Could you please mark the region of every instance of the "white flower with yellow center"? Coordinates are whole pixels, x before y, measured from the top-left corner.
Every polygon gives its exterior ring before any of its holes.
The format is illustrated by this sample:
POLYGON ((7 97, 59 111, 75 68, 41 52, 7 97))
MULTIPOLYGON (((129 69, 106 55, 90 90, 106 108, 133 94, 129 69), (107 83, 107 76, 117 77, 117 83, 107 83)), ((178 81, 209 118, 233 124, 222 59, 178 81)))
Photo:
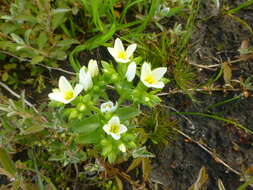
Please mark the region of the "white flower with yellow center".
POLYGON ((126 132, 127 131, 127 127, 124 125, 120 124, 120 121, 118 116, 113 116, 108 122, 107 124, 103 126, 103 129, 107 134, 112 136, 115 140, 119 140, 121 136, 121 134, 126 132))
POLYGON ((117 102, 114 106, 113 102, 109 101, 108 102, 102 103, 100 107, 101 112, 104 112, 102 113, 107 112, 112 112, 116 110, 117 108, 117 102))
POLYGON ((74 89, 73 88, 67 79, 63 76, 61 76, 59 80, 59 89, 54 89, 53 92, 48 95, 51 100, 53 100, 64 103, 64 104, 68 104, 69 103, 77 97, 79 93, 83 90, 83 86, 79 84, 76 85, 74 89))
POLYGON ((134 79, 136 72, 136 63, 135 62, 131 62, 128 66, 127 71, 125 75, 128 81, 130 82, 134 79))
POLYGON ((91 74, 88 70, 87 72, 87 68, 85 66, 81 68, 79 74, 79 83, 83 86, 84 90, 86 90, 90 89, 93 85, 91 74))
POLYGON ((141 70, 141 76, 140 78, 144 85, 148 87, 157 88, 162 88, 164 87, 164 83, 161 81, 160 81, 164 75, 167 71, 167 69, 166 67, 162 67, 151 70, 151 65, 149 63, 145 62, 143 63, 141 70))
POLYGON ((93 77, 94 77, 98 75, 99 73, 98 65, 96 60, 91 59, 88 64, 88 70, 90 73, 92 78, 93 77))
POLYGON ((121 63, 125 63, 130 62, 130 58, 133 54, 133 53, 135 50, 137 46, 136 44, 132 44, 128 46, 126 50, 125 50, 121 40, 118 37, 115 41, 114 46, 113 48, 109 47, 107 48, 109 52, 114 58, 117 62, 121 63))

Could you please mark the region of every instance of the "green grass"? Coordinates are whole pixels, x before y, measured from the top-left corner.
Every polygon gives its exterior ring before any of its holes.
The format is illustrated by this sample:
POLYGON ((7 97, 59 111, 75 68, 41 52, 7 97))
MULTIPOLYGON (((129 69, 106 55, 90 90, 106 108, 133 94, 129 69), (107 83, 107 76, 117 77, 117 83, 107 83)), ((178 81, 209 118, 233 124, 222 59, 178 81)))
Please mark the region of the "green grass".
POLYGON ((252 5, 253 5, 253 0, 249 0, 245 2, 241 4, 240 4, 236 7, 227 11, 224 12, 224 14, 233 14, 244 8, 246 8, 252 5))

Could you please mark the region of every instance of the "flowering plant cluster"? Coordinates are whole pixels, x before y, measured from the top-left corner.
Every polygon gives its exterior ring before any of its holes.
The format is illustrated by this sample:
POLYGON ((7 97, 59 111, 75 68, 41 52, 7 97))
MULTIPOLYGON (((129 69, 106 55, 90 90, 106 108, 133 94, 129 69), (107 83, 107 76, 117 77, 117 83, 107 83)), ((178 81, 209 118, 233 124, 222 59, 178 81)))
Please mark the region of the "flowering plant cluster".
POLYGON ((62 75, 59 80, 59 88, 54 90, 49 95, 53 105, 60 107, 68 127, 64 129, 70 136, 74 137, 75 144, 83 150, 87 151, 92 150, 108 159, 110 163, 115 161, 119 155, 128 156, 132 155, 141 146, 140 139, 138 139, 138 128, 133 121, 133 118, 137 116, 140 112, 140 105, 144 105, 152 107, 161 101, 159 97, 154 94, 163 88, 167 80, 163 78, 168 68, 163 67, 152 69, 150 63, 141 60, 141 57, 134 57, 133 54, 137 47, 137 44, 131 44, 125 49, 120 39, 117 38, 113 47, 108 47, 108 50, 117 63, 116 65, 103 61, 100 66, 96 60, 90 60, 87 67, 83 65, 78 74, 78 80, 77 84, 73 85, 62 75))

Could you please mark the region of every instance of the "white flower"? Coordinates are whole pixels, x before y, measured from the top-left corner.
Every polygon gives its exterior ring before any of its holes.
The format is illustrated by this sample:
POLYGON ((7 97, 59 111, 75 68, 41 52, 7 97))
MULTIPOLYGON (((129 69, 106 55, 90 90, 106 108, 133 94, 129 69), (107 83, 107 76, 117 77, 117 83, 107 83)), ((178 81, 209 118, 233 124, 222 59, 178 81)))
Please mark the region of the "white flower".
POLYGON ((104 112, 102 113, 107 112, 112 112, 116 110, 117 108, 117 102, 115 106, 113 103, 114 102, 109 101, 108 102, 102 103, 100 107, 101 112, 104 112))
POLYGON ((133 54, 133 53, 135 50, 137 46, 136 44, 132 44, 128 46, 126 50, 125 50, 121 40, 118 37, 115 41, 115 43, 113 48, 109 47, 107 48, 109 52, 114 58, 117 62, 124 63, 130 62, 130 58, 133 54))
POLYGON ((51 100, 53 100, 64 103, 64 104, 68 104, 69 103, 77 97, 79 93, 83 90, 83 86, 81 84, 77 84, 74 89, 72 87, 68 80, 63 76, 61 76, 59 80, 59 89, 54 89, 53 92, 48 95, 51 100))
POLYGON ((145 62, 143 63, 141 70, 141 77, 140 77, 142 82, 143 82, 145 86, 149 87, 158 88, 162 88, 164 87, 164 83, 161 81, 160 80, 164 75, 166 73, 167 69, 168 68, 164 67, 157 68, 152 71, 151 69, 151 65, 149 63, 145 62))
POLYGON ((121 136, 121 134, 126 132, 127 131, 127 127, 124 125, 120 124, 120 121, 118 116, 115 116, 111 118, 106 125, 103 126, 103 129, 107 134, 112 136, 115 140, 119 140, 121 136))
POLYGON ((88 64, 88 72, 90 72, 92 78, 93 77, 94 77, 98 75, 99 73, 98 65, 96 60, 91 59, 88 64))
POLYGON ((121 152, 126 152, 126 147, 122 142, 118 147, 121 152))
POLYGON ((83 86, 84 90, 87 90, 91 88, 93 84, 90 72, 89 71, 85 71, 87 70, 86 67, 82 67, 80 70, 79 75, 79 83, 83 86))
POLYGON ((127 71, 125 75, 128 81, 130 82, 134 79, 136 72, 136 63, 135 62, 131 62, 128 66, 127 71))

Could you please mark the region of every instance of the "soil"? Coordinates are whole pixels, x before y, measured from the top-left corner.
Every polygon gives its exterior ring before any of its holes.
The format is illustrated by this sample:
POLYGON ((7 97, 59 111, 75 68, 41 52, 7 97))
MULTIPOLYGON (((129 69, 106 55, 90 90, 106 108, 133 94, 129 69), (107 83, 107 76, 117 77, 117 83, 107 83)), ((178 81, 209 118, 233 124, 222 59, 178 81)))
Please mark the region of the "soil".
MULTIPOLYGON (((220 178, 227 190, 233 190, 240 186, 243 182, 240 181, 240 176, 236 174, 220 163, 204 150, 195 143, 190 141, 179 134, 177 140, 159 152, 155 151, 157 156, 153 163, 151 179, 159 182, 169 189, 176 190, 186 190, 197 180, 198 174, 202 166, 206 167, 209 178, 202 190, 218 190, 217 182, 220 178)), ((238 50, 242 41, 248 39, 253 44, 253 36, 244 26, 228 16, 220 14, 214 6, 210 6, 212 1, 202 1, 200 9, 200 13, 198 17, 195 30, 192 36, 192 43, 190 60, 196 64, 203 65, 211 65, 216 64, 220 61, 224 62, 238 58, 239 53, 238 50)), ((176 117, 183 132, 195 140, 204 143, 214 153, 232 168, 243 174, 247 168, 251 167, 253 163, 253 147, 252 149, 253 136, 248 134, 235 126, 221 121, 206 117, 187 115, 185 116, 194 123, 194 127, 184 118, 177 114, 176 117)), ((253 130, 252 120, 253 118, 253 101, 252 96, 247 98, 243 97, 229 103, 208 110, 208 106, 224 101, 239 95, 242 92, 215 92, 211 94, 194 94, 198 101, 193 103, 187 96, 177 94, 168 98, 168 104, 181 112, 213 113, 222 117, 236 122, 253 130)), ((237 79, 241 77, 245 79, 253 74, 253 61, 245 61, 232 66, 233 79, 237 79)), ((235 13, 235 16, 240 18, 247 22, 252 29, 253 25, 253 6, 235 13)), ((200 69, 197 81, 206 81, 218 71, 200 69)), ((235 7, 242 1, 229 1, 231 7, 235 7)), ((223 78, 217 82, 223 85, 224 83, 223 78)), ((248 187, 247 190, 253 189, 252 187, 248 187)), ((228 3, 224 1, 220 3, 228 3)), ((167 111, 172 113, 172 110, 167 111)))

